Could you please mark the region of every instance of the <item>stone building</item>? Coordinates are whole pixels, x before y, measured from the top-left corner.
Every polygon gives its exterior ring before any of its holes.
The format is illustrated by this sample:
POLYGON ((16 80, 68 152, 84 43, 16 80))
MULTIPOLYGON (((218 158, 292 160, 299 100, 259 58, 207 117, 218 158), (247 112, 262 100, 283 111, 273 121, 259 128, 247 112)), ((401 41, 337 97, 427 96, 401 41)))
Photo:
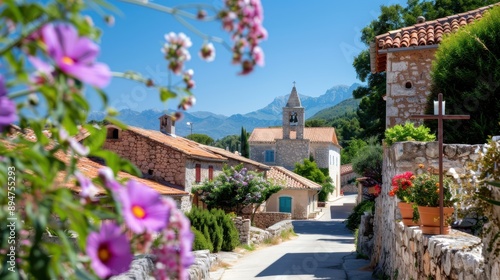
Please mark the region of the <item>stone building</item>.
MULTIPOLYGON (((107 138, 103 147, 104 149, 113 151, 122 157, 128 159, 138 167, 142 173, 143 177, 154 180, 168 186, 190 193, 193 186, 206 180, 217 176, 221 171, 223 166, 227 161, 225 157, 205 149, 195 142, 175 135, 175 129, 174 122, 170 116, 165 115, 160 118, 160 131, 148 130, 136 127, 130 127, 126 130, 122 130, 112 125, 106 126, 107 130, 107 138)), ((182 210, 187 211, 191 208, 191 197, 182 197, 180 207, 182 210)))
POLYGON ((340 147, 337 140, 335 129, 332 127, 305 127, 305 110, 302 106, 297 90, 294 85, 287 103, 283 109, 282 120, 282 127, 270 128, 255 128, 252 133, 248 141, 250 146, 250 159, 272 166, 282 166, 289 170, 293 170, 295 165, 312 156, 317 164, 319 168, 328 168, 330 177, 336 187, 330 198, 340 195, 340 147))
MULTIPOLYGON (((371 69, 372 73, 386 72, 386 127, 391 127, 397 124, 402 124, 409 120, 409 115, 423 114, 426 108, 427 98, 430 92, 431 79, 430 72, 435 53, 444 35, 454 32, 460 28, 480 19, 486 11, 499 3, 491 5, 467 12, 426 22, 423 17, 419 17, 419 23, 383 34, 376 36, 370 47, 371 69)), ((418 123, 422 120, 411 120, 418 123)))

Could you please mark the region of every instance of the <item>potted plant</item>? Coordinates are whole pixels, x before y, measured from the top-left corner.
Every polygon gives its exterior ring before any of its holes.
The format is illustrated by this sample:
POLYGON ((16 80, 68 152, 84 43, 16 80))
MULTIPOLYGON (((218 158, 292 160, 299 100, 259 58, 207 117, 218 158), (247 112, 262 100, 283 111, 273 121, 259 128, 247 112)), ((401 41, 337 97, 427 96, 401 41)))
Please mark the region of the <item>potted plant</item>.
MULTIPOLYGON (((430 172, 430 169, 429 172, 418 175, 412 181, 413 183, 411 199, 417 207, 420 218, 420 226, 424 234, 440 234, 440 208, 439 195, 440 189, 439 180, 439 176, 430 172)), ((447 178, 443 178, 443 188, 444 194, 443 198, 444 216, 444 224, 445 226, 443 234, 448 234, 450 230, 450 222, 454 209, 453 205, 455 200, 452 196, 451 189, 452 185, 451 180, 447 178)))
POLYGON ((398 203, 398 207, 400 211, 402 217, 402 221, 404 225, 409 226, 415 226, 419 225, 418 221, 414 221, 413 218, 412 193, 413 181, 416 177, 412 172, 406 172, 399 174, 395 175, 392 179, 391 186, 392 187, 388 194, 388 195, 392 197, 396 196, 400 200, 398 203))

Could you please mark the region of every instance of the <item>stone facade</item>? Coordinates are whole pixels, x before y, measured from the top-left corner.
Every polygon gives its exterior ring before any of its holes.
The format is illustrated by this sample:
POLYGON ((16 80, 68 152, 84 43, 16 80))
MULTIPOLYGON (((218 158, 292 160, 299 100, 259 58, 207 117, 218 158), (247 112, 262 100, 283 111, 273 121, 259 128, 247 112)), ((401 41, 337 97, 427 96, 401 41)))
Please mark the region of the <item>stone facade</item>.
MULTIPOLYGON (((102 148, 112 151, 134 163, 140 170, 145 178, 151 179, 183 190, 190 193, 192 188, 196 183, 196 165, 200 166, 200 176, 201 182, 209 178, 209 169, 213 169, 213 176, 216 177, 222 170, 223 162, 219 161, 213 161, 192 157, 178 149, 170 147, 141 134, 131 130, 120 130, 117 139, 107 139, 102 148)), ((191 198, 188 196, 183 196, 180 200, 180 209, 188 212, 191 208, 191 198)), ((108 126, 108 131, 115 128, 108 126)), ((173 137, 166 135, 164 137, 173 137)))
POLYGON ((275 151, 276 158, 275 165, 282 166, 290 170, 293 170, 297 162, 301 163, 304 159, 309 158, 310 152, 309 146, 310 142, 308 139, 277 139, 275 148, 276 152, 275 151))
MULTIPOLYGON (((437 279, 499 279, 499 262, 498 253, 485 250, 476 237, 452 230, 452 234, 445 236, 434 236, 422 235, 420 230, 416 228, 405 228, 396 220, 399 216, 396 199, 388 196, 392 176, 407 171, 411 171, 415 173, 424 172, 417 167, 420 163, 438 169, 438 142, 398 142, 384 150, 383 178, 382 193, 376 200, 374 224, 374 245, 370 263, 379 271, 391 276, 398 272, 399 276, 392 279, 427 279, 428 274, 437 279)), ((480 158, 476 152, 480 145, 449 145, 444 145, 443 167, 445 171, 452 167, 459 173, 463 172, 468 164, 480 158)), ((497 231, 486 232, 482 244, 490 244, 498 241, 495 236, 497 231)), ((500 215, 497 210, 487 226, 497 230, 500 215)), ((494 191, 495 199, 499 197, 497 190, 494 191)))
MULTIPOLYGON (((431 78, 430 74, 432 62, 436 49, 427 49, 423 50, 394 52, 387 53, 386 88, 386 127, 391 127, 398 124, 403 124, 409 120, 410 115, 419 114, 424 114, 426 108, 427 100, 431 83, 431 78)), ((420 125, 421 120, 410 120, 420 125)))

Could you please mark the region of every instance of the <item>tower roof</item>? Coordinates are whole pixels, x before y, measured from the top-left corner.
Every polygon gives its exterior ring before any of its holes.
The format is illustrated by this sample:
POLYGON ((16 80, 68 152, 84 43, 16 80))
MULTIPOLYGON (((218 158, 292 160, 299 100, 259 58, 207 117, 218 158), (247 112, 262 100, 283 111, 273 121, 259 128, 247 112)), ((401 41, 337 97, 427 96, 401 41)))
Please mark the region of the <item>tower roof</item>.
POLYGON ((286 105, 286 107, 302 107, 301 102, 299 97, 295 85, 292 89, 290 96, 286 105))

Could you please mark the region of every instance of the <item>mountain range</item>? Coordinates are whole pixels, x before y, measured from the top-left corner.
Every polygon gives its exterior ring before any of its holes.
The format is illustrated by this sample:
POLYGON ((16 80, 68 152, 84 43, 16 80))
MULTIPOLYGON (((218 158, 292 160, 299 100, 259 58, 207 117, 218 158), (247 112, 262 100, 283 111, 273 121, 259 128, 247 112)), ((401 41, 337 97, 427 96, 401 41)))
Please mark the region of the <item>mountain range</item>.
MULTIPOLYGON (((186 136, 191 133, 191 127, 193 133, 205 134, 211 137, 215 140, 220 139, 228 135, 240 134, 242 126, 249 132, 258 127, 281 126, 282 116, 282 110, 289 98, 289 94, 277 97, 264 108, 245 114, 234 114, 229 117, 211 112, 202 111, 194 112, 184 112, 184 118, 180 121, 176 122, 176 135, 186 136), (187 122, 192 123, 192 127, 188 126, 187 122)), ((305 110, 306 119, 312 117, 317 113, 325 109, 330 108, 343 101, 352 98, 352 91, 361 85, 356 83, 350 86, 342 85, 335 86, 327 90, 324 94, 317 97, 312 97, 299 94, 302 106, 305 110)), ((124 109, 119 112, 118 119, 129 125, 155 130, 159 129, 159 117, 166 112, 152 109, 139 112, 128 109, 124 109)), ((88 120, 102 120, 104 116, 104 112, 90 112, 88 120)))

